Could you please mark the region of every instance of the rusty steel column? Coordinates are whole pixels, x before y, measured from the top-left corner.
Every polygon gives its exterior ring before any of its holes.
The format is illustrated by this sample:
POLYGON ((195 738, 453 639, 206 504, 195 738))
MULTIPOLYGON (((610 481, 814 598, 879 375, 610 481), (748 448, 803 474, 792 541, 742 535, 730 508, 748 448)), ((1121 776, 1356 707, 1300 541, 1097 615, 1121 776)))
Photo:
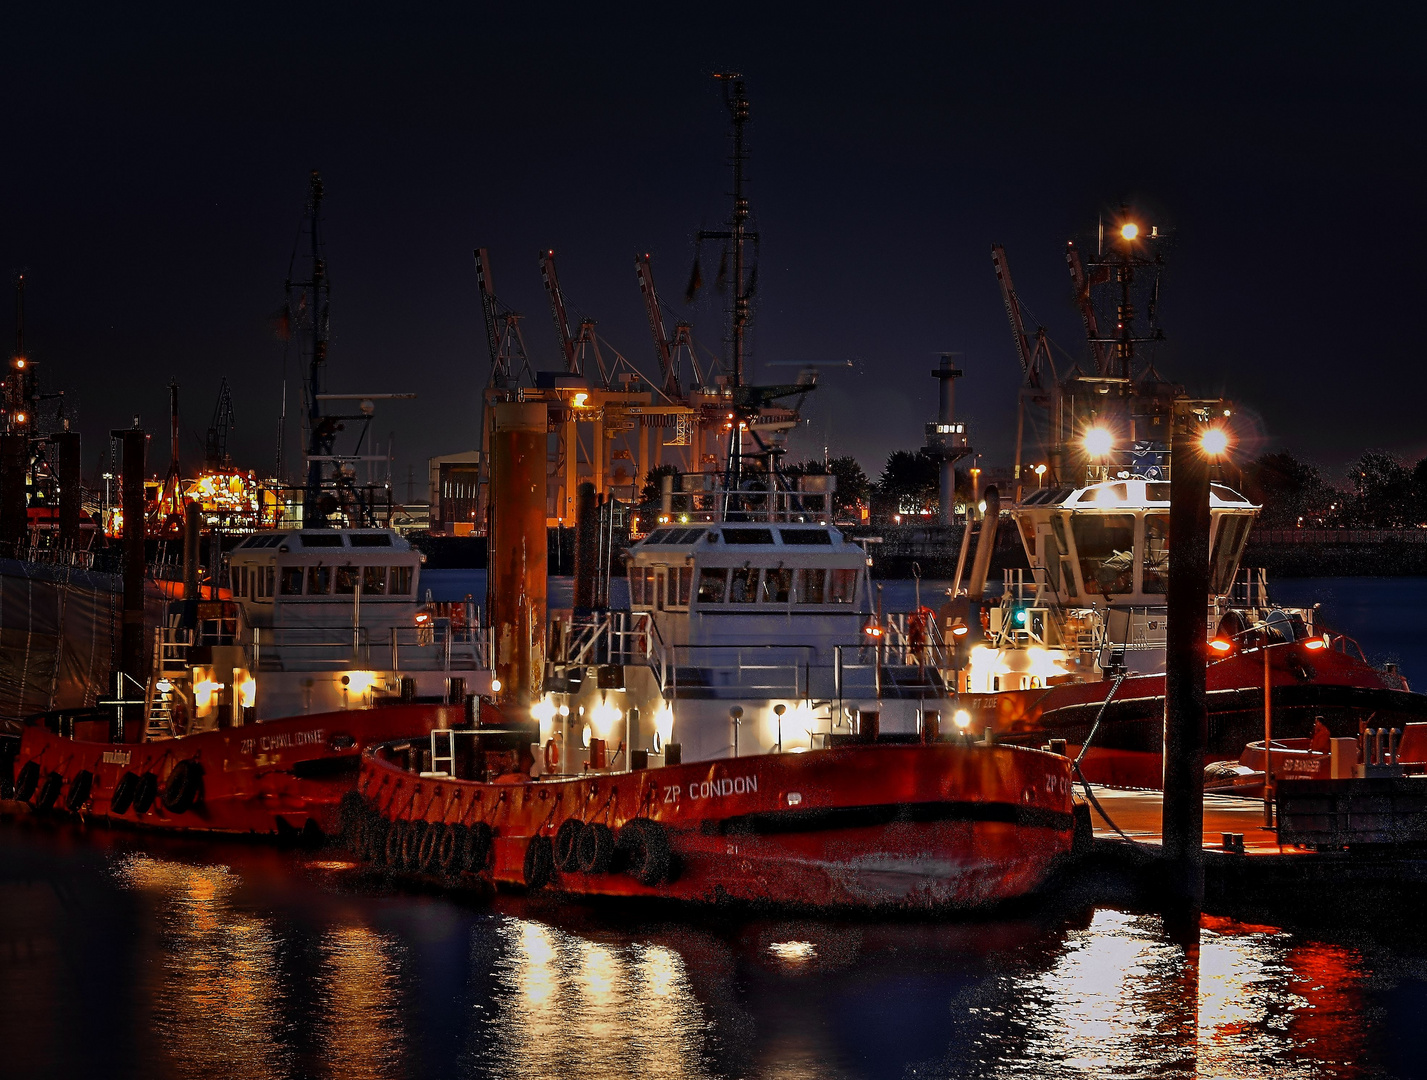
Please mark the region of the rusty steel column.
POLYGON ((183 563, 183 600, 181 625, 190 631, 196 627, 199 596, 198 578, 200 539, 199 507, 192 502, 185 507, 183 563))
POLYGON ((120 669, 141 685, 147 685, 147 674, 143 662, 145 640, 144 609, 145 546, 146 530, 144 489, 147 433, 138 427, 114 432, 122 442, 122 521, 123 535, 122 584, 123 593, 120 669))
POLYGON ((518 712, 514 719, 525 720, 524 710, 540 696, 544 672, 547 586, 547 405, 542 402, 504 402, 495 404, 490 483, 492 520, 488 561, 488 599, 492 630, 495 636, 496 674, 502 684, 497 699, 518 712))
POLYGON ((20 557, 27 538, 28 530, 26 492, 26 471, 28 464, 28 437, 22 433, 0 435, 0 555, 20 557))
POLYGON ((59 541, 64 546, 77 547, 82 508, 81 455, 80 434, 76 431, 65 431, 58 434, 57 468, 59 488, 58 510, 59 541))
POLYGON ((579 486, 576 504, 573 598, 572 605, 575 610, 588 610, 595 607, 599 549, 599 523, 598 502, 594 485, 587 482, 579 486))
MULTIPOLYGON (((997 488, 993 485, 986 488, 984 498, 986 508, 981 526, 967 592, 969 599, 979 603, 983 596, 992 556, 994 551, 999 520, 1000 501, 997 488)), ((971 528, 970 515, 973 508, 969 507, 967 529, 971 528)))
POLYGON ((1164 722, 1162 848, 1168 871, 1167 881, 1172 897, 1199 910, 1204 892, 1203 839, 1203 785, 1207 719, 1206 680, 1206 616, 1209 590, 1210 490, 1209 461, 1200 446, 1193 414, 1177 407, 1171 447, 1170 516, 1170 548, 1167 586, 1166 687, 1164 722))

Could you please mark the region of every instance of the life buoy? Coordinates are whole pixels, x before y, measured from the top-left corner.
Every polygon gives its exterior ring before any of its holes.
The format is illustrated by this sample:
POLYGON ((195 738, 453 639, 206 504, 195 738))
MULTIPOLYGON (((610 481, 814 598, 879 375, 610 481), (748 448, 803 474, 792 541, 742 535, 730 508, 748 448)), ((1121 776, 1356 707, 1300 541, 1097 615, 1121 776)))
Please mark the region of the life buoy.
POLYGON ((157 797, 158 791, 158 780, 157 775, 151 772, 145 772, 139 779, 133 798, 132 806, 135 812, 140 815, 147 813, 153 805, 157 797))
POLYGON ((669 879, 672 862, 672 854, 667 832, 661 824, 645 818, 636 818, 626 823, 619 831, 616 845, 622 856, 625 871, 645 886, 654 886, 669 879))
POLYGON ((553 736, 545 743, 543 755, 544 769, 545 774, 552 774, 559 771, 559 748, 553 736))
POLYGON ((35 793, 39 783, 41 773, 38 761, 30 760, 22 766, 17 776, 15 787, 15 799, 24 802, 29 802, 35 793))
POLYGON ((415 871, 419 869, 419 857, 422 845, 428 830, 428 823, 422 820, 414 820, 406 823, 401 848, 401 868, 407 871, 415 871))
POLYGON ((481 871, 486 867, 493 845, 494 831, 490 825, 484 822, 477 822, 469 826, 461 861, 463 870, 473 873, 481 871))
POLYGON ((139 777, 131 771, 126 771, 120 778, 115 787, 110 799, 110 814, 122 815, 129 809, 135 798, 135 793, 139 783, 139 777))
POLYGON ((585 824, 580 834, 577 848, 579 869, 585 873, 602 873, 608 870, 614 853, 614 839, 612 831, 608 826, 597 822, 590 822, 585 824))
POLYGON ((164 786, 161 798, 162 804, 170 813, 179 814, 187 812, 200 799, 203 770, 198 762, 190 759, 178 762, 171 771, 164 786))
POLYGON ((578 852, 579 838, 583 829, 583 823, 575 818, 568 818, 559 826, 554 839, 554 861, 557 868, 565 872, 572 872, 578 869, 578 852))
POLYGON ((535 890, 541 888, 550 881, 553 865, 553 860, 551 840, 547 837, 538 835, 531 838, 526 849, 523 868, 524 881, 528 889, 535 890))
POLYGON ((80 770, 70 782, 65 799, 66 809, 71 813, 78 813, 89 800, 95 775, 89 770, 80 770))
POLYGON ((423 835, 418 851, 416 868, 420 873, 431 873, 436 863, 436 856, 445 837, 447 826, 441 823, 437 823, 428 826, 423 835))
POLYGON ((46 777, 37 794, 34 804, 37 810, 46 811, 51 809, 57 800, 63 785, 63 777, 57 771, 51 771, 46 777))

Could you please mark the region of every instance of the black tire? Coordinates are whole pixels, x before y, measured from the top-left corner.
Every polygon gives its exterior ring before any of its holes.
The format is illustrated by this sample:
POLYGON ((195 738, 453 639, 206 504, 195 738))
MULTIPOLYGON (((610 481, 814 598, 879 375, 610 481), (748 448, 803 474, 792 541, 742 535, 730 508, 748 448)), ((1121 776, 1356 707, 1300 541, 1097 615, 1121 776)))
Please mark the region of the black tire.
POLYGON ((139 777, 130 771, 126 771, 119 779, 111 796, 109 810, 111 814, 120 815, 124 814, 134 802, 136 790, 139 783, 139 777))
POLYGON ((152 807, 158 795, 158 780, 157 775, 151 772, 146 772, 139 777, 132 804, 135 813, 139 815, 147 813, 152 807))
POLYGON ((437 867, 442 874, 451 877, 461 872, 464 852, 468 841, 469 830, 464 825, 454 824, 445 827, 442 831, 435 858, 437 867))
POLYGON ((63 785, 63 778, 60 773, 52 771, 46 775, 33 804, 37 810, 48 811, 55 805, 63 785))
POLYGON ((419 870, 420 864, 420 850, 429 827, 427 822, 419 819, 407 822, 401 850, 401 865, 403 869, 413 872, 419 870))
POLYGON ((404 820, 392 821, 387 831, 383 851, 383 864, 392 869, 397 870, 402 869, 402 852, 407 825, 404 820))
POLYGON ((609 869, 614 852, 614 837, 609 827, 601 823, 591 822, 585 824, 580 834, 577 848, 579 869, 585 873, 603 873, 609 869))
POLYGON ((193 760, 185 760, 177 763, 171 771, 163 789, 161 800, 165 809, 171 813, 178 814, 187 812, 198 800, 201 794, 202 766, 193 760))
POLYGON ((1088 854, 1093 844, 1094 835, 1091 808, 1088 803, 1076 802, 1073 806, 1073 815, 1072 853, 1078 855, 1088 854))
POLYGON ((489 860, 494 836, 491 826, 483 822, 477 822, 469 827, 462 859, 462 867, 466 872, 475 873, 484 870, 489 860))
POLYGON ((38 761, 30 760, 20 770, 17 776, 15 787, 15 798, 20 801, 29 802, 37 790, 41 774, 38 761))
POLYGON ((444 840, 448 827, 440 823, 428 825, 423 833, 417 855, 417 862, 416 869, 422 873, 433 873, 436 869, 436 856, 444 840))
POLYGON ((663 826, 649 819, 639 818, 630 821, 619 831, 616 846, 622 856, 625 872, 645 886, 654 886, 668 880, 672 859, 671 848, 667 833, 663 826))
POLYGON ((525 854, 523 872, 525 884, 529 890, 537 890, 549 883, 553 869, 553 848, 550 838, 543 836, 535 836, 529 841, 525 854))
POLYGON ((580 835, 583 829, 583 823, 576 818, 570 818, 562 822, 554 837, 554 861, 557 868, 565 872, 572 872, 578 870, 578 844, 580 835))
POLYGON ((363 832, 363 853, 366 860, 376 866, 385 865, 385 850, 390 825, 387 819, 378 814, 373 813, 367 819, 363 832))
POLYGON ((0 801, 6 801, 13 800, 15 796, 15 785, 13 780, 9 775, 0 776, 0 801))
POLYGON ((78 813, 90 799, 95 774, 88 770, 80 770, 70 782, 65 797, 65 807, 71 813, 78 813))
POLYGON ((361 833, 365 815, 365 804, 361 796, 356 791, 349 791, 343 795, 338 808, 338 825, 340 840, 346 849, 354 853, 360 853, 361 833))

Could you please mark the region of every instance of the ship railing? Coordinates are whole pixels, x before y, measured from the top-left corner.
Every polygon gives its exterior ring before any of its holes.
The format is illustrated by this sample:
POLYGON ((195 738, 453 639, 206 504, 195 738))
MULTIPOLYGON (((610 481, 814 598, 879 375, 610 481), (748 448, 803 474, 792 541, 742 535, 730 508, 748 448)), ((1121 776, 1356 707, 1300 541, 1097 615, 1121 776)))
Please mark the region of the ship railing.
POLYGON ((947 667, 947 652, 944 640, 934 614, 913 612, 892 614, 884 617, 882 649, 885 663, 893 665, 947 667))
POLYGON ((795 699, 814 697, 822 689, 816 676, 821 670, 814 664, 816 649, 810 645, 675 645, 665 648, 666 660, 660 673, 660 688, 665 697, 722 697, 731 693, 748 697, 780 697, 795 699))
POLYGON ((17 557, 29 562, 85 570, 93 570, 95 559, 95 552, 91 550, 46 545, 28 544, 20 547, 17 557))
POLYGON ((469 626, 453 629, 447 620, 438 619, 430 626, 397 626, 390 629, 390 658, 392 671, 411 670, 494 670, 494 640, 489 628, 469 626))
POLYGON ((682 478, 686 484, 702 480, 708 486, 698 489, 664 493, 661 513, 670 523, 809 522, 827 523, 832 521, 833 491, 767 489, 737 490, 718 485, 720 479, 713 474, 687 474, 682 478))
POLYGON ((645 611, 600 611, 589 614, 571 615, 558 623, 551 650, 551 660, 574 666, 604 663, 657 664, 662 663, 663 643, 652 613, 645 611))

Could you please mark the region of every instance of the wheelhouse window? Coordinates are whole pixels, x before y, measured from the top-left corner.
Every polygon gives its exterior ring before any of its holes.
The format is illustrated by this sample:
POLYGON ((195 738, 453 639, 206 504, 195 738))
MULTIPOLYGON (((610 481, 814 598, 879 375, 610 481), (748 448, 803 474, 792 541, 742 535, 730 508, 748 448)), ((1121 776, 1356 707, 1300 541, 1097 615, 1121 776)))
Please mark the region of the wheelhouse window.
POLYGON ((832 569, 831 574, 831 579, 828 599, 830 603, 851 604, 855 599, 858 571, 854 569, 832 569))
POLYGON ((754 567, 734 567, 731 573, 728 603, 752 603, 756 601, 759 574, 759 570, 754 567))
POLYGON ((342 595, 351 595, 357 591, 360 578, 360 569, 352 566, 336 567, 335 579, 336 583, 335 591, 342 595))
POLYGON ((1226 514, 1221 517, 1214 541, 1213 553, 1211 557, 1212 589, 1217 594, 1225 594, 1232 584, 1243 546, 1249 531, 1252 519, 1246 514, 1226 514))
POLYGON ((306 591, 307 595, 323 595, 330 594, 332 583, 332 572, 330 567, 315 565, 307 568, 307 586, 306 591))
POLYGON ((1142 591, 1147 594, 1165 595, 1167 589, 1170 519, 1168 514, 1146 514, 1144 520, 1144 545, 1142 579, 1142 591))
POLYGON ((704 568, 700 570, 697 598, 700 605, 711 604, 720 604, 724 602, 728 570, 722 568, 704 568))
POLYGON ((383 566, 367 566, 362 569, 362 595, 384 595, 386 591, 387 567, 383 566))
POLYGON ((825 602, 825 595, 827 572, 825 568, 804 568, 796 571, 796 579, 797 601, 804 604, 821 604, 825 602))
POLYGON ((367 534, 354 533, 349 535, 350 544, 354 547, 392 547, 391 537, 385 533, 367 534))
POLYGON ((300 596, 303 592, 303 567, 298 567, 289 566, 281 568, 280 589, 281 595, 288 596, 300 596))
POLYGON ((690 565, 671 569, 671 575, 677 575, 677 606, 686 608, 689 606, 693 580, 693 569, 690 565))
POLYGON ((764 571, 762 592, 760 602, 766 604, 788 604, 792 587, 793 570, 784 568, 771 568, 764 571))
POLYGON ((631 597, 631 604, 639 606, 653 605, 654 601, 654 567, 646 567, 634 566, 630 568, 629 578, 631 597))
POLYGON ((300 534, 303 548, 330 547, 343 547, 342 534, 331 532, 304 532, 300 534))
POLYGON ((1106 596, 1130 594, 1133 590, 1134 514, 1074 514, 1071 525, 1086 591, 1106 596))
POLYGON ((391 568, 389 594, 405 596, 411 594, 413 586, 413 568, 409 566, 395 566, 391 568))
POLYGON ((770 528, 722 528, 723 541, 728 544, 769 545, 774 544, 773 533, 770 528))
POLYGON ((274 590, 275 566, 267 565, 254 568, 255 583, 254 594, 254 599, 266 600, 272 597, 274 590))

